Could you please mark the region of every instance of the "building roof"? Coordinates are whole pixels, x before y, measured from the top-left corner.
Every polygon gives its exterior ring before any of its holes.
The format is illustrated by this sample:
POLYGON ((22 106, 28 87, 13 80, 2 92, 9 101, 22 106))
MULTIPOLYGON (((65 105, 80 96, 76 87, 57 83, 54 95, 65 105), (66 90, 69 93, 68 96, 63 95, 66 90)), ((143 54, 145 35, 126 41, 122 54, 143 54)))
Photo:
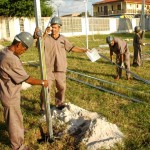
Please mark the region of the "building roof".
MULTIPOLYGON (((97 2, 92 5, 95 5, 107 3, 118 2, 122 2, 135 3, 141 4, 142 2, 142 0, 102 0, 104 1, 97 2)), ((145 0, 145 4, 150 5, 150 0, 145 0)))
POLYGON ((80 16, 81 13, 73 13, 71 14, 67 14, 60 17, 76 17, 80 16))

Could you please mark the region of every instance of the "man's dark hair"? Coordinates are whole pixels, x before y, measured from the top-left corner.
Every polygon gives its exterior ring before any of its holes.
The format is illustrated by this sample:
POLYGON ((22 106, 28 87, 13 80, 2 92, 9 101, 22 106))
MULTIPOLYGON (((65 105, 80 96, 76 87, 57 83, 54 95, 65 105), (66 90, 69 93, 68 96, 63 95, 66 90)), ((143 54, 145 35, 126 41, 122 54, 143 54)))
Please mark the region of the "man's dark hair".
POLYGON ((22 42, 16 40, 15 38, 12 43, 12 45, 16 45, 17 44, 22 42))

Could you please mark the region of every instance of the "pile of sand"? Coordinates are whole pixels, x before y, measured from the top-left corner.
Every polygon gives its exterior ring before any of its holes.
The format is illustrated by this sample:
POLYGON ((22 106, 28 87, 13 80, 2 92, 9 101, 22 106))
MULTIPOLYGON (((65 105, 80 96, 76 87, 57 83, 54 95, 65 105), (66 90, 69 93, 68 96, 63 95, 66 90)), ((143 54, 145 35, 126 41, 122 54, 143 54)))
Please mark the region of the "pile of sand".
POLYGON ((61 122, 66 123, 67 123, 67 127, 66 131, 70 133, 71 134, 76 135, 80 141, 84 142, 86 145, 88 150, 96 150, 102 148, 109 149, 115 145, 113 144, 119 143, 121 144, 122 142, 123 134, 115 124, 110 123, 103 117, 96 113, 88 111, 70 103, 67 104, 69 105, 62 110, 59 110, 55 108, 52 108, 52 115, 53 119, 59 119, 61 122))

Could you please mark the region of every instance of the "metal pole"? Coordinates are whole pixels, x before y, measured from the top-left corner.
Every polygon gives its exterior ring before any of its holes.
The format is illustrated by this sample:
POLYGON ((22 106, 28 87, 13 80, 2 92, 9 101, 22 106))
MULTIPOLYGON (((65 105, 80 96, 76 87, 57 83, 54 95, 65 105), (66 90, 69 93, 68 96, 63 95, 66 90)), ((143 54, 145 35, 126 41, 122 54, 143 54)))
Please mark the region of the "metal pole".
MULTIPOLYGON (((48 88, 44 88, 44 100, 45 106, 46 116, 46 120, 48 132, 50 140, 53 140, 53 136, 52 123, 51 113, 50 106, 50 98, 48 90, 48 88)), ((38 42, 39 57, 40 61, 41 77, 44 80, 48 79, 47 78, 46 72, 45 57, 44 50, 44 46, 42 42, 42 37, 39 37, 38 42)), ((34 7, 35 13, 36 27, 39 27, 41 30, 41 15, 40 0, 34 0, 34 7)))
POLYGON ((93 40, 95 40, 94 37, 94 32, 93 21, 94 23, 93 18, 94 14, 93 13, 93 4, 92 6, 92 34, 93 40))
POLYGON ((88 0, 84 0, 85 6, 85 21, 86 35, 86 47, 88 50, 88 26, 87 28, 88 22, 88 18, 87 14, 88 10, 87 11, 88 0))
POLYGON ((145 31, 145 0, 142 0, 142 30, 145 31))
MULTIPOLYGON (((144 39, 145 27, 145 0, 142 0, 142 18, 141 16, 142 20, 141 27, 143 31, 142 35, 142 39, 144 39)), ((144 53, 143 55, 144 46, 141 46, 142 52, 141 57, 142 63, 142 67, 144 64, 144 53)))
POLYGON ((58 18, 60 16, 59 13, 59 6, 57 6, 58 18))

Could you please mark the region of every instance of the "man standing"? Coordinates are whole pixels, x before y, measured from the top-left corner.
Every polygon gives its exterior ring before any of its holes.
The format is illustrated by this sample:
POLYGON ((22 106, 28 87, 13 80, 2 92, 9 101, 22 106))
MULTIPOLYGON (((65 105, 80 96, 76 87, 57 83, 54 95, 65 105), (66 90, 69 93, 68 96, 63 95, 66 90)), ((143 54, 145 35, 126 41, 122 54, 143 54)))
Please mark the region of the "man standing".
MULTIPOLYGON (((66 82, 66 72, 67 66, 66 51, 68 52, 72 51, 73 52, 86 52, 89 50, 81 48, 72 45, 64 36, 60 34, 60 29, 62 25, 62 22, 60 18, 58 17, 53 17, 51 20, 50 25, 51 23, 51 33, 49 36, 47 31, 47 35, 44 35, 44 41, 45 53, 47 72, 47 76, 49 84, 49 90, 51 90, 51 87, 54 80, 56 85, 57 90, 55 94, 55 104, 58 109, 63 109, 65 106, 65 100, 66 82)), ((45 112, 44 111, 45 109, 44 104, 44 100, 42 94, 41 95, 41 111, 45 112)), ((38 38, 38 29, 35 29, 34 38, 38 38)))
POLYGON ((41 85, 45 87, 49 86, 48 85, 48 81, 46 80, 42 80, 33 78, 28 75, 25 71, 19 58, 19 55, 23 54, 26 50, 32 46, 33 42, 33 38, 31 34, 27 32, 21 32, 21 33, 15 36, 13 41, 11 45, 7 47, 2 51, 0 53, 0 97, 4 110, 4 115, 5 121, 7 125, 9 136, 11 144, 12 150, 26 150, 25 146, 23 145, 24 141, 24 136, 23 117, 21 112, 20 103, 20 95, 22 81, 33 85, 41 85))
POLYGON ((141 27, 137 26, 134 28, 135 33, 133 38, 133 42, 134 52, 133 65, 134 67, 141 66, 141 56, 142 46, 143 46, 146 44, 142 42, 143 33, 145 33, 139 28, 141 27))
POLYGON ((110 51, 110 58, 113 63, 113 53, 117 54, 116 55, 116 63, 121 67, 117 67, 117 77, 116 75, 115 79, 118 80, 122 77, 122 68, 126 67, 124 68, 127 69, 126 73, 127 79, 128 80, 130 80, 130 73, 128 71, 130 71, 130 55, 128 47, 126 42, 123 40, 119 38, 116 38, 112 36, 108 36, 106 39, 106 41, 109 45, 110 51))

